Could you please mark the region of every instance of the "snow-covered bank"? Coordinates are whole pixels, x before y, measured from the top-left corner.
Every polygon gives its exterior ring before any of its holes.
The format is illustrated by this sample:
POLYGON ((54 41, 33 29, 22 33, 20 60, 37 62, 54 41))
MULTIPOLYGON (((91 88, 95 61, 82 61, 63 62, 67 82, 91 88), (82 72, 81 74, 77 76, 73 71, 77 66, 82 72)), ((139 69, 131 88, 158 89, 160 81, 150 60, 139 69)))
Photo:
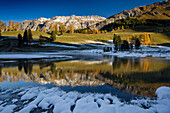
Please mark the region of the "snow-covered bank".
POLYGON ((103 50, 101 49, 94 49, 84 50, 78 51, 80 50, 76 50, 69 52, 65 51, 65 53, 81 54, 84 55, 110 55, 120 57, 158 57, 163 58, 170 59, 170 47, 157 46, 157 47, 141 46, 141 48, 139 49, 135 49, 128 51, 119 51, 115 52, 114 49, 114 45, 113 47, 110 45, 106 46, 108 47, 112 47, 112 50, 114 51, 107 52, 103 52, 103 50))
POLYGON ((86 93, 82 94, 77 92, 69 92, 67 93, 63 91, 56 87, 50 88, 50 89, 43 87, 35 87, 27 88, 23 87, 25 88, 15 89, 16 90, 10 89, 5 91, 1 91, 1 96, 8 95, 13 95, 13 99, 7 98, 5 99, 0 101, 0 113, 10 113, 14 112, 19 113, 29 113, 30 111, 47 112, 52 111, 55 113, 96 113, 94 112, 103 113, 169 113, 170 111, 170 88, 168 87, 161 87, 157 89, 156 93, 158 97, 157 99, 153 100, 148 98, 146 99, 141 99, 133 100, 129 103, 125 102, 121 102, 116 96, 113 96, 109 94, 100 94, 86 93), (12 102, 8 101, 12 100, 12 102))
POLYGON ((4 53, 0 54, 0 59, 32 59, 47 58, 71 58, 71 56, 59 55, 57 55, 57 53, 52 54, 48 53, 50 54, 46 53, 4 53))

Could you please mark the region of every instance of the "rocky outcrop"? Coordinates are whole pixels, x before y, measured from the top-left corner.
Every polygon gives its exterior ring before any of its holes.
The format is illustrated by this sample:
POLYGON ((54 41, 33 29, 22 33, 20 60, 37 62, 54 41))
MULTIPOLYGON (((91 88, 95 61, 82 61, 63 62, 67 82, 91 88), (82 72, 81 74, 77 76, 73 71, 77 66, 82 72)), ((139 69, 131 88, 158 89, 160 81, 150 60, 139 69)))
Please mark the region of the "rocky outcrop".
POLYGON ((47 31, 50 31, 50 25, 53 24, 58 24, 56 25, 60 26, 60 24, 66 25, 65 26, 68 31, 70 27, 70 24, 73 24, 75 30, 76 29, 83 29, 91 26, 95 24, 105 20, 106 18, 95 15, 91 16, 77 16, 74 15, 70 16, 56 16, 52 18, 43 18, 43 17, 33 20, 29 21, 27 20, 20 23, 20 29, 23 30, 30 29, 30 28, 35 31, 39 25, 40 27, 41 32, 44 26, 45 26, 47 31))
POLYGON ((129 17, 137 17, 143 19, 170 19, 170 0, 166 1, 163 1, 157 2, 153 4, 145 6, 142 6, 136 7, 130 10, 125 10, 121 12, 118 14, 111 16, 107 19, 102 22, 96 24, 91 26, 90 28, 93 29, 95 28, 100 29, 106 25, 107 25, 116 21, 117 20, 121 19, 125 19, 129 17))

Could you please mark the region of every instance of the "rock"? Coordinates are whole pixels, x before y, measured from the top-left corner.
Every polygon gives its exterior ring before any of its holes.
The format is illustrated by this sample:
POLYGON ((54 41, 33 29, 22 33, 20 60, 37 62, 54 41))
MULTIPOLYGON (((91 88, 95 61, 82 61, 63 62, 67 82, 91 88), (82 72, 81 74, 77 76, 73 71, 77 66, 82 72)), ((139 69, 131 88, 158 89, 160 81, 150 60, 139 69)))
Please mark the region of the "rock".
POLYGON ((56 16, 52 18, 45 18, 41 17, 37 19, 29 21, 27 21, 27 20, 20 23, 20 28, 22 31, 27 29, 31 29, 30 28, 35 31, 39 25, 40 27, 40 31, 42 31, 44 26, 45 28, 46 26, 46 31, 50 31, 50 25, 53 24, 58 24, 58 27, 61 23, 62 24, 66 26, 66 30, 69 30, 70 28, 70 24, 73 24, 75 30, 76 29, 83 29, 91 26, 95 24, 105 20, 106 18, 99 16, 95 15, 91 16, 77 16, 73 15, 71 16, 56 16))

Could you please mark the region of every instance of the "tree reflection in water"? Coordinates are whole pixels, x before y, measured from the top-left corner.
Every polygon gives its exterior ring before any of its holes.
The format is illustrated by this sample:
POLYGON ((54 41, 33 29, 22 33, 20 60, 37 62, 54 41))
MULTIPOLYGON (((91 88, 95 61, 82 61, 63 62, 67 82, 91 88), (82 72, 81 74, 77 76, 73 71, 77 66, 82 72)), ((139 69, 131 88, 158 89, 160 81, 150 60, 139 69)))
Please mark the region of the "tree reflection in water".
POLYGON ((163 85, 168 86, 170 85, 170 64, 165 61, 159 59, 149 58, 123 58, 113 57, 113 61, 109 62, 105 61, 94 61, 98 63, 93 63, 93 61, 75 61, 77 62, 69 61, 54 61, 38 60, 34 61, 30 60, 19 60, 14 63, 6 63, 0 67, 0 78, 1 82, 6 81, 8 77, 2 75, 6 75, 10 76, 10 82, 14 82, 17 80, 21 79, 25 81, 30 81, 39 82, 39 83, 43 81, 52 83, 56 80, 58 81, 58 85, 69 85, 97 85, 105 83, 118 89, 128 92, 141 95, 147 95, 153 96, 154 92, 156 88, 163 85), (16 70, 16 66, 19 68, 16 70))

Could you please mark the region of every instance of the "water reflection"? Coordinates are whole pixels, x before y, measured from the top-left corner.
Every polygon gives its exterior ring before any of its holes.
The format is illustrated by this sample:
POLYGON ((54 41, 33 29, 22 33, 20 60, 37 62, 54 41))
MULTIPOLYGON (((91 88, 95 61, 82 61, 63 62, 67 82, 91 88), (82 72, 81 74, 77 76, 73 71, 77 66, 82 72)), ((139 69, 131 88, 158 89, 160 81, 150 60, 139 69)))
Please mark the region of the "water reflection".
POLYGON ((50 83, 59 86, 99 86, 105 84, 107 84, 122 91, 130 93, 137 95, 154 96, 154 93, 157 88, 164 85, 166 86, 170 86, 170 61, 162 59, 156 58, 120 58, 114 57, 113 61, 108 60, 98 61, 81 61, 77 60, 67 61, 58 61, 52 60, 54 61, 42 60, 27 60, 5 61, 1 61, 0 70, 0 81, 2 82, 7 81, 9 76, 9 82, 13 83, 18 81, 21 79, 25 81, 31 81, 42 84, 50 83))

